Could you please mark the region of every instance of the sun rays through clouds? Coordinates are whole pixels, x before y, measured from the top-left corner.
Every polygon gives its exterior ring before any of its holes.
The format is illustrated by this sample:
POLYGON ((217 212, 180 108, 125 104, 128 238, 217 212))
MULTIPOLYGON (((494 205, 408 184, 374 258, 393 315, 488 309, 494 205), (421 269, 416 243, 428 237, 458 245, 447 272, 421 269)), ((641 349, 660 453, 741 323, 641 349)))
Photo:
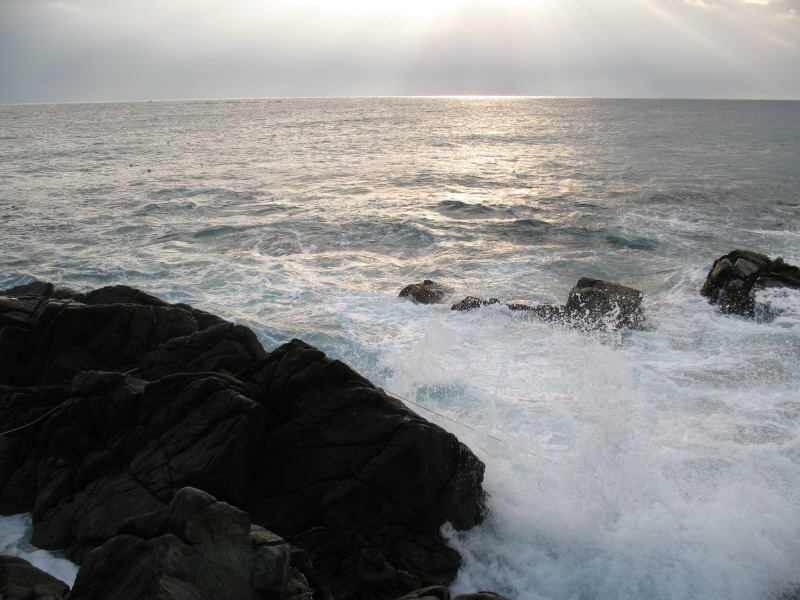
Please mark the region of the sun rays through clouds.
POLYGON ((800 80, 795 73, 800 60, 800 0, 335 0, 178 0, 174 2, 105 0, 4 0, 0 5, 0 102, 232 97, 380 95, 546 95, 680 97, 800 98, 800 80))

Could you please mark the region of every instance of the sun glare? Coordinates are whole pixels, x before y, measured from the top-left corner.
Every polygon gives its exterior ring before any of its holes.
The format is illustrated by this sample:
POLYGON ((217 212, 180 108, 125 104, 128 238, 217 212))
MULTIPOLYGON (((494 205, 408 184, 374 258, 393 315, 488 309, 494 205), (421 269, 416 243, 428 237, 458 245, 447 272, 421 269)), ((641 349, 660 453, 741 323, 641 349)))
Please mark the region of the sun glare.
POLYGON ((382 13, 392 13, 423 18, 456 9, 471 4, 490 3, 494 5, 518 6, 533 5, 540 0, 380 0, 283 0, 286 5, 296 6, 317 7, 324 10, 359 15, 382 13))

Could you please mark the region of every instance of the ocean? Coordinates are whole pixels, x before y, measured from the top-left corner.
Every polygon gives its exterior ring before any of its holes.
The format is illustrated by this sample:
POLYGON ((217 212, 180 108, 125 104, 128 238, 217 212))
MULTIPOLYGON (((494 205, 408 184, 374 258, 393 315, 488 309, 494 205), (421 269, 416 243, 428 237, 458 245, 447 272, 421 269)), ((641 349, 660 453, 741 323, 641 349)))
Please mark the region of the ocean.
MULTIPOLYGON (((444 531, 465 560, 452 592, 493 590, 515 600, 708 599, 770 599, 800 582, 800 295, 786 294, 771 299, 777 316, 767 323, 721 314, 697 293, 714 259, 740 247, 800 265, 800 102, 535 98, 339 98, 238 100, 0 106, 0 289, 40 279, 82 291, 117 283, 132 285, 172 302, 185 302, 251 327, 268 350, 299 337, 350 365, 430 420, 453 432, 485 462, 490 514, 482 525, 468 532, 444 531), (580 277, 609 279, 641 290, 648 324, 643 330, 587 333, 535 320, 497 304, 463 314, 444 305, 417 305, 396 297, 403 286, 430 278, 453 289, 453 302, 470 295, 523 303, 562 302, 580 277)), ((17 516, 0 519, 0 551, 32 556, 68 581, 74 568, 25 544, 27 517, 17 516)))

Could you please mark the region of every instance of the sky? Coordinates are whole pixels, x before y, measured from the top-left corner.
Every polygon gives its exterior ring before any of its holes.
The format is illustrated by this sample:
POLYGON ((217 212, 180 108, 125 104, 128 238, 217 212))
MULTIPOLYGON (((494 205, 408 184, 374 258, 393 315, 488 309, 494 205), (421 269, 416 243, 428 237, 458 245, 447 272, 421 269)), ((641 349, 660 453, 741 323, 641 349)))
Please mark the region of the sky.
POLYGON ((800 99, 800 0, 0 0, 0 103, 16 103, 335 96, 468 95, 800 99))

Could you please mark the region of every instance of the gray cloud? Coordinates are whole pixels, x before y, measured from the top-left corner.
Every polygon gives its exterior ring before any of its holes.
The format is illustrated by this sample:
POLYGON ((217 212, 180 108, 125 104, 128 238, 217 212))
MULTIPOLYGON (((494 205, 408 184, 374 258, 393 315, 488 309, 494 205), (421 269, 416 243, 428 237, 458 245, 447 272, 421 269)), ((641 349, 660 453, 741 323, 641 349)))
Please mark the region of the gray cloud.
POLYGON ((533 0, 529 3, 467 2, 425 19, 388 12, 356 13, 313 5, 288 5, 250 0, 177 0, 173 2, 102 0, 0 0, 0 103, 234 97, 463 94, 785 98, 800 98, 800 0, 533 0))

